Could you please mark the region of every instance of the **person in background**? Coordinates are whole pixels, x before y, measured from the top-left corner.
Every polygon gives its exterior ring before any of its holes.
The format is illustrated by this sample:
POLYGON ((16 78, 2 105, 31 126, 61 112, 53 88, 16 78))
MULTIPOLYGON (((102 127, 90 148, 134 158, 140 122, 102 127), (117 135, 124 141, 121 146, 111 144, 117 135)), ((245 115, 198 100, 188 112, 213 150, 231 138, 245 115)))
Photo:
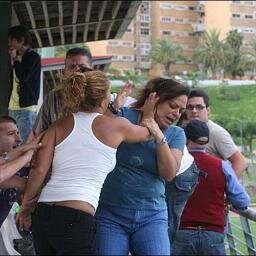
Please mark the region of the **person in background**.
POLYGON ((11 82, 12 87, 9 98, 9 115, 15 119, 23 141, 25 143, 34 123, 36 116, 37 106, 40 90, 41 64, 41 59, 38 53, 31 49, 30 45, 31 41, 29 31, 22 25, 12 26, 8 31, 9 49, 10 60, 12 65, 11 82))
POLYGON ((122 143, 117 150, 117 162, 113 171, 107 176, 102 189, 98 208, 96 213, 97 225, 97 231, 96 235, 100 255, 128 255, 129 250, 131 254, 142 255, 170 255, 170 245, 168 233, 168 216, 165 198, 165 181, 169 181, 174 178, 179 168, 185 143, 185 138, 183 129, 172 125, 180 116, 185 109, 189 92, 189 89, 180 83, 172 79, 154 78, 149 81, 142 89, 141 93, 137 101, 129 108, 121 108, 118 112, 118 116, 122 116, 135 124, 140 124, 142 117, 146 115, 147 101, 151 94, 154 93, 158 99, 155 109, 154 116, 155 120, 161 129, 161 135, 155 140, 139 143, 122 143))
MULTIPOLYGON (((49 92, 45 98, 36 118, 33 128, 33 133, 32 131, 29 138, 33 138, 34 134, 40 133, 48 128, 52 123, 60 118, 65 107, 65 103, 63 99, 63 91, 61 85, 49 92)), ((65 63, 64 74, 74 71, 88 72, 93 70, 92 61, 92 56, 90 50, 87 48, 76 47, 68 50, 66 54, 65 63)), ((127 97, 131 90, 131 84, 127 83, 122 89, 121 94, 120 92, 118 98, 116 94, 111 96, 113 110, 117 108, 126 101, 127 97)), ((127 98, 132 100, 132 98, 127 98)))
POLYGON ((35 138, 32 142, 28 144, 20 145, 22 141, 20 137, 16 122, 12 117, 6 116, 1 116, 0 119, 0 227, 8 215, 13 203, 16 201, 16 194, 17 190, 22 191, 24 190, 26 179, 19 176, 20 175, 15 175, 23 166, 30 162, 33 153, 40 145, 38 143, 41 137, 35 138))
POLYGON ((219 125, 215 123, 209 119, 210 109, 210 101, 208 96, 203 90, 197 89, 191 91, 189 96, 187 105, 186 110, 187 119, 189 120, 197 119, 206 122, 208 127, 210 131, 209 143, 207 145, 207 152, 212 155, 216 156, 224 160, 229 160, 238 178, 244 172, 247 166, 246 162, 244 157, 238 148, 235 144, 229 132, 219 125))
POLYGON ((239 182, 234 171, 228 162, 206 153, 207 144, 210 138, 209 129, 206 123, 196 119, 189 122, 185 128, 185 132, 187 139, 187 146, 191 154, 192 154, 199 169, 205 172, 205 176, 199 178, 199 183, 191 197, 188 200, 181 217, 180 227, 176 235, 173 246, 173 255, 226 255, 224 240, 224 230, 225 224, 224 211, 225 205, 224 194, 226 194, 228 200, 236 210, 245 210, 249 205, 249 196, 242 185, 239 182))
MULTIPOLYGON (((57 86, 59 87, 55 88, 48 93, 43 102, 38 113, 33 127, 33 131, 30 136, 33 137, 35 133, 39 133, 47 129, 52 123, 60 118, 63 110, 65 106, 63 99, 62 93, 63 91, 61 86, 57 86)), ((92 70, 92 56, 88 48, 75 47, 68 50, 66 54, 65 63, 64 73, 72 71, 79 71, 86 72, 92 70)))
MULTIPOLYGON (((152 143, 161 140, 162 132, 152 117, 143 120, 144 127, 133 124, 124 118, 104 115, 108 108, 110 99, 110 84, 105 74, 100 71, 92 71, 84 73, 78 72, 69 75, 63 80, 63 95, 66 105, 64 117, 56 121, 47 129, 42 141, 42 146, 38 151, 35 164, 30 172, 20 212, 16 218, 21 226, 27 229, 30 225, 32 212, 33 212, 32 231, 36 253, 40 255, 63 255, 68 254, 91 255, 96 254, 95 237, 95 225, 94 214, 97 208, 101 188, 107 174, 114 168, 116 161, 116 148, 123 142, 135 143, 151 139, 152 143), (51 167, 51 174, 47 183, 43 185, 51 167), (35 205, 32 201, 39 195, 38 203, 34 209, 35 205)), ((149 103, 152 114, 156 101, 153 94, 149 103)))

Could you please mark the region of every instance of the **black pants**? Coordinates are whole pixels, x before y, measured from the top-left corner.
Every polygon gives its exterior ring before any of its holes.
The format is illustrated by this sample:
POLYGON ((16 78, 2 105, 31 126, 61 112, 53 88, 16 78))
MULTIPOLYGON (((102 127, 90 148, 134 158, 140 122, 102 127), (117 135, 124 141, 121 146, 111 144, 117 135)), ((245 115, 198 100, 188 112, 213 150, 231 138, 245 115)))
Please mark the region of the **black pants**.
POLYGON ((35 250, 37 255, 96 255, 96 245, 95 240, 96 226, 94 216, 93 216, 82 211, 67 207, 57 206, 52 206, 42 203, 38 203, 32 217, 32 228, 35 250))

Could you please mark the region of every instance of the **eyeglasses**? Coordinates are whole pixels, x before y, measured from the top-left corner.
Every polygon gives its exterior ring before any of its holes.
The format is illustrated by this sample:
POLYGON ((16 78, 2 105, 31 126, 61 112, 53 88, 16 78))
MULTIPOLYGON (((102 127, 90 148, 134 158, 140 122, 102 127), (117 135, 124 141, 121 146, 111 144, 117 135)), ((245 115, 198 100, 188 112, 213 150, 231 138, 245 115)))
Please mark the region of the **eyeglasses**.
POLYGON ((195 104, 197 105, 187 105, 186 109, 189 110, 194 110, 194 108, 198 111, 200 111, 204 109, 205 107, 206 109, 206 106, 199 104, 195 104))
POLYGON ((178 109, 179 110, 179 114, 180 114, 184 113, 186 109, 179 106, 176 102, 172 101, 171 102, 170 100, 169 105, 172 109, 178 109))
POLYGON ((94 70, 82 64, 70 64, 72 65, 69 65, 68 64, 67 69, 71 70, 76 68, 78 67, 81 73, 82 71, 82 73, 94 70))

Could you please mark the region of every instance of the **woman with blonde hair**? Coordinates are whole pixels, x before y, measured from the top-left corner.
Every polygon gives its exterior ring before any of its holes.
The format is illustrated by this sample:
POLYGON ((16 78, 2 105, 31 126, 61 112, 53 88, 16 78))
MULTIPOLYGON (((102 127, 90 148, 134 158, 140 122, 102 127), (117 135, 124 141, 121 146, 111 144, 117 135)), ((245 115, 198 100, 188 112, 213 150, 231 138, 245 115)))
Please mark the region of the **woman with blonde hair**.
MULTIPOLYGON (((144 121, 148 128, 133 124, 123 117, 110 117, 103 114, 107 111, 110 99, 110 84, 105 74, 100 71, 92 71, 84 73, 75 72, 63 80, 65 103, 65 116, 51 125, 47 130, 42 140, 42 146, 38 151, 35 166, 31 169, 24 195, 24 199, 18 219, 21 226, 25 228, 29 227, 32 212, 32 227, 35 249, 37 254, 49 255, 76 254, 91 255, 96 253, 95 238, 95 222, 94 215, 97 208, 101 188, 107 174, 115 167, 116 159, 116 149, 123 141, 132 143, 147 141, 150 137, 149 129, 157 140, 162 133, 152 117, 144 121), (52 168, 50 177, 47 183, 43 186, 45 179, 50 168, 52 168), (31 202, 40 194, 36 208, 31 202)), ((154 96, 149 103, 153 109, 155 101, 154 96)))

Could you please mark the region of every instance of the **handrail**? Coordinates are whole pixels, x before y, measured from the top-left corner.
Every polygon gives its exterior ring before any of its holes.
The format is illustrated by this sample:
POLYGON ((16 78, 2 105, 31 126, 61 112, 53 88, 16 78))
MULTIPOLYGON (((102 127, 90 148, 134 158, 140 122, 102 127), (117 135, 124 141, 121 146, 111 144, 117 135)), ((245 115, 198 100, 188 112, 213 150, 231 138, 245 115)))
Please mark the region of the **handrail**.
POLYGON ((251 225, 254 221, 256 224, 256 212, 253 208, 249 208, 245 210, 237 210, 232 207, 230 207, 230 212, 234 212, 240 216, 240 225, 233 224, 230 220, 230 218, 228 215, 227 222, 227 233, 226 233, 229 250, 231 255, 252 255, 256 256, 256 249, 255 245, 256 241, 256 236, 252 233, 251 229, 251 225), (234 231, 237 230, 239 229, 240 234, 239 238, 237 235, 238 233, 234 231), (243 247, 243 253, 241 250, 242 245, 243 247), (241 237, 242 231, 243 233, 243 237, 241 237), (251 222, 248 221, 250 220, 251 222))

